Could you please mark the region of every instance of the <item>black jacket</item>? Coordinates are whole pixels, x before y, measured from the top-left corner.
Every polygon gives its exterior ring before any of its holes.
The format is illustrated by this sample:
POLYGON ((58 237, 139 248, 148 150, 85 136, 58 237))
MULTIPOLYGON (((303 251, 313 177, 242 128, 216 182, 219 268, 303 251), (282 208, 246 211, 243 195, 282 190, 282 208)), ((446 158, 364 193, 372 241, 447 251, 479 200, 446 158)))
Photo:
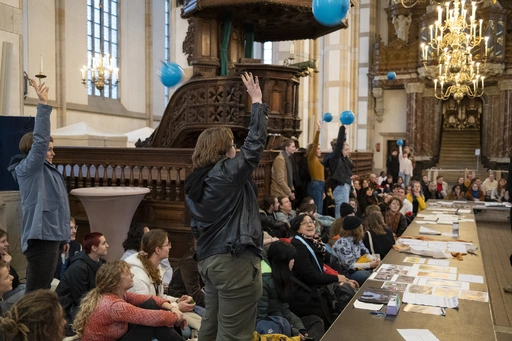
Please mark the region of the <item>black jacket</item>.
POLYGON ((194 258, 195 251, 189 251, 181 258, 176 269, 174 270, 172 279, 169 286, 168 295, 175 297, 180 297, 183 295, 188 295, 192 296, 198 306, 206 308, 205 304, 203 287, 204 285, 198 269, 197 262, 194 258))
MULTIPOLYGON (((372 231, 369 231, 372 237, 374 252, 379 254, 382 261, 384 258, 391 249, 395 243, 395 239, 394 238, 393 233, 390 229, 386 228, 386 234, 382 235, 378 235, 372 231)), ((369 240, 368 233, 365 234, 363 242, 367 249, 371 251, 369 240)))
POLYGON ((81 298, 89 291, 96 287, 96 274, 100 266, 106 262, 101 259, 97 262, 93 261, 85 252, 85 249, 72 257, 70 261, 70 265, 64 273, 60 282, 56 289, 61 305, 69 322, 73 321, 78 310, 81 298))
POLYGON ((201 174, 202 169, 195 169, 193 173, 189 175, 185 181, 186 202, 190 209, 192 232, 197 241, 196 252, 196 257, 199 261, 216 254, 223 254, 227 253, 238 254, 245 249, 249 249, 260 256, 263 236, 261 228, 257 198, 250 181, 251 175, 258 165, 266 143, 267 131, 267 119, 268 105, 256 103, 252 105, 251 118, 248 135, 239 152, 233 159, 224 158, 219 161, 205 174, 201 174))
POLYGON ((352 168, 353 170, 354 165, 351 159, 347 156, 343 156, 342 152, 344 144, 346 140, 345 126, 342 125, 339 130, 337 141, 333 151, 332 156, 329 163, 332 180, 331 186, 333 190, 337 185, 351 184, 352 168))

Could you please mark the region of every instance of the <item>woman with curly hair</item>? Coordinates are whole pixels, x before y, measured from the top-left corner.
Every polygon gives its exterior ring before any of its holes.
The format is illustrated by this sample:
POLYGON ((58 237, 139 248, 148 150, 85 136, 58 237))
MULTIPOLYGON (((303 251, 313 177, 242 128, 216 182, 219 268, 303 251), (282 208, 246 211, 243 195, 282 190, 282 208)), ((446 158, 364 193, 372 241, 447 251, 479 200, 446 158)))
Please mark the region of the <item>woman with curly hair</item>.
POLYGON ((173 328, 175 326, 185 327, 187 323, 181 312, 168 301, 157 296, 135 294, 128 291, 133 285, 133 275, 128 264, 124 261, 116 261, 106 264, 99 269, 96 278, 97 286, 82 299, 80 307, 74 322, 73 327, 81 341, 149 341, 156 339, 163 341, 170 341, 183 340, 173 328))
POLYGON ((37 290, 29 293, 22 298, 2 317, 0 317, 0 327, 4 341, 61 341, 64 337, 64 327, 66 323, 61 306, 60 306, 57 294, 49 290, 37 290))

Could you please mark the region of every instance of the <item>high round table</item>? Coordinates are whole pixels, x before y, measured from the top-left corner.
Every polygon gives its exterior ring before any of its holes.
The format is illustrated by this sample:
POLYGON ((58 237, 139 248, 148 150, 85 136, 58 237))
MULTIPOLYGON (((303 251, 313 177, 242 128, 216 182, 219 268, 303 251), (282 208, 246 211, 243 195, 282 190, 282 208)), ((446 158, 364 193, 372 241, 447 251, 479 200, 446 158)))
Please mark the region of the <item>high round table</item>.
POLYGON ((70 193, 80 199, 86 211, 88 218, 91 232, 100 232, 105 236, 106 240, 109 245, 108 254, 105 259, 111 261, 120 259, 124 252, 122 245, 136 209, 146 194, 150 192, 149 188, 135 187, 91 187, 89 188, 83 188, 73 189, 70 193))

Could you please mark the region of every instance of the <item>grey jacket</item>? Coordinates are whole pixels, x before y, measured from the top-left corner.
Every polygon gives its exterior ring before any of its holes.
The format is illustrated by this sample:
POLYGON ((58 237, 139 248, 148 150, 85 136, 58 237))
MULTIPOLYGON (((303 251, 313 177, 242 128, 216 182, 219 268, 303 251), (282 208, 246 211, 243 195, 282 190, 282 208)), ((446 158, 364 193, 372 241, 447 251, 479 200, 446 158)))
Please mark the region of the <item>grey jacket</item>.
POLYGON ((38 104, 34 130, 34 139, 32 147, 27 155, 17 155, 11 159, 8 169, 19 185, 22 209, 22 234, 21 238, 22 252, 26 252, 29 239, 56 241, 70 241, 70 213, 67 189, 63 177, 55 166, 45 161, 50 139, 50 115, 53 107, 46 105, 38 104))

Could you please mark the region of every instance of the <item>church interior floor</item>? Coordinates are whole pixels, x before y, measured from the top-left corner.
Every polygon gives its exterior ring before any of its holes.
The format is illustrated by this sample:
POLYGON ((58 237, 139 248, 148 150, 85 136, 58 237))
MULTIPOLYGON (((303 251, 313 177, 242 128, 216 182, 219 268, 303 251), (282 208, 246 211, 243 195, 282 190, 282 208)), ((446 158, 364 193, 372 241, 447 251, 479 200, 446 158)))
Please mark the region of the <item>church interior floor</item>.
POLYGON ((509 212, 501 211, 487 211, 476 214, 476 220, 480 245, 489 294, 497 341, 512 341, 512 293, 508 293, 504 292, 503 288, 512 284, 512 268, 509 258, 512 253, 512 234, 509 219, 509 212))

